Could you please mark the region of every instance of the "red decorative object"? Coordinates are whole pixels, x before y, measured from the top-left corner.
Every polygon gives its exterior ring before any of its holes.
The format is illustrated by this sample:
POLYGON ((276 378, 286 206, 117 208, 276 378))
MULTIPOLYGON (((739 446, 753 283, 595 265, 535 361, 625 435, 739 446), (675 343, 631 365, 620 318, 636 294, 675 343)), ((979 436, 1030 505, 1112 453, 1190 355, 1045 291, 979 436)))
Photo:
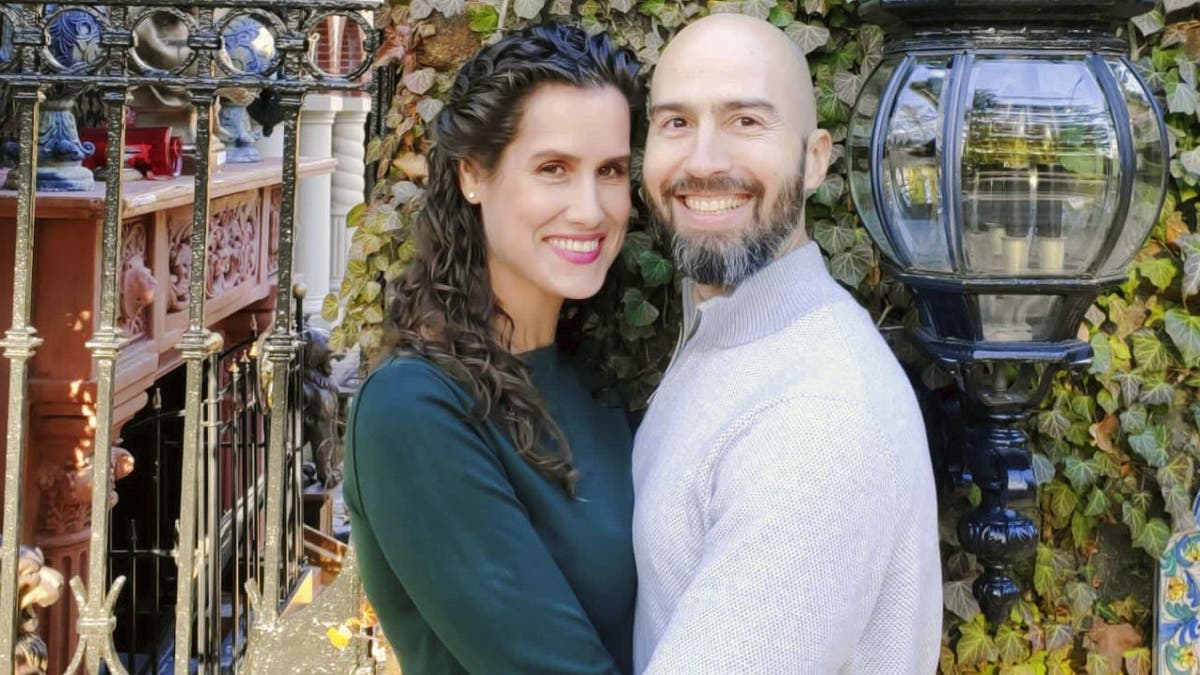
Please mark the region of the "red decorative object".
MULTIPOLYGON (((167 178, 178 176, 182 169, 182 139, 178 136, 172 136, 170 127, 159 126, 155 127, 125 127, 125 166, 136 169, 150 178, 167 178)), ((103 167, 106 163, 107 130, 103 128, 80 129, 79 134, 81 140, 95 144, 95 153, 83 161, 84 166, 92 170, 103 167)))

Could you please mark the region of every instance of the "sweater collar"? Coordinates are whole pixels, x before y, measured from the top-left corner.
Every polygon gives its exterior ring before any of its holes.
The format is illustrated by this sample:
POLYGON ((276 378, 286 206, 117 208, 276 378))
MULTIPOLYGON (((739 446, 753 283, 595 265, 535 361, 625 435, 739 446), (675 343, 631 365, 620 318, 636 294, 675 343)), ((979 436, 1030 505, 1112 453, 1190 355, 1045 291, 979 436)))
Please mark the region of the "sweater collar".
POLYGON ((849 294, 831 277, 816 242, 809 242, 774 261, 747 279, 728 296, 715 296, 697 304, 691 278, 683 283, 685 334, 692 335, 686 342, 698 348, 729 347, 747 343, 775 333, 811 311, 827 304, 849 298, 849 294))

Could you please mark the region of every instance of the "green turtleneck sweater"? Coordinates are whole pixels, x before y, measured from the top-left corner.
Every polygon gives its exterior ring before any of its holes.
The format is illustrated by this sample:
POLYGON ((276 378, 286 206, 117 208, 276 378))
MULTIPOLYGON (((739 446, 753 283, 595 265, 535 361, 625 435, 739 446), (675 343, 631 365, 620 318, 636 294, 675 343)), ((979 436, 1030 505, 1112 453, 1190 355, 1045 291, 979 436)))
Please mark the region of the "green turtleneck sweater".
POLYGON ((574 367, 552 346, 523 355, 542 398, 570 444, 579 477, 575 499, 525 462, 499 425, 470 416, 475 401, 441 369, 415 356, 394 357, 371 374, 358 392, 348 420, 345 496, 351 519, 351 533, 365 589, 405 675, 440 675, 461 673, 547 675, 628 673, 631 669, 631 641, 636 578, 631 542, 632 489, 630 467, 631 433, 622 409, 598 405, 574 367))

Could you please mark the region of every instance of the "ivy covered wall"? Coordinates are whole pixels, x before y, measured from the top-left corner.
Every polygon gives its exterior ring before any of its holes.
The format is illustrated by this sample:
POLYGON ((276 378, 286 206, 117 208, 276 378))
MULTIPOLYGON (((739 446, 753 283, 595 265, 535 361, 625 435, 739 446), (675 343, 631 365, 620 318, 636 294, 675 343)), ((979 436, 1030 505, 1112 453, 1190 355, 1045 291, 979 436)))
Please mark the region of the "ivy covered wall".
MULTIPOLYGON (((1125 29, 1135 59, 1168 113, 1172 150, 1170 191, 1157 227, 1120 288, 1096 301, 1079 332, 1097 354, 1089 371, 1060 377, 1042 411, 1031 420, 1037 486, 1035 519, 1042 534, 1036 558, 1017 572, 1027 593, 1004 625, 987 626, 969 589, 980 568, 972 556, 958 548, 954 524, 978 497, 978 490, 949 481, 941 501, 946 609, 940 670, 944 673, 1150 673, 1155 561, 1173 530, 1195 527, 1191 509, 1200 457, 1200 212, 1200 96, 1197 92, 1200 29, 1195 0, 1169 0, 1125 29)), ((330 341, 335 350, 358 346, 368 353, 378 347, 386 283, 400 273, 412 248, 405 231, 426 179, 424 124, 435 116, 459 64, 482 44, 519 25, 551 20, 576 22, 593 31, 608 30, 652 67, 663 44, 687 21, 712 12, 731 11, 762 17, 779 27, 809 55, 817 90, 819 119, 836 140, 834 170, 809 201, 806 223, 836 278, 853 290, 930 392, 949 385, 946 375, 922 364, 900 330, 916 319, 906 289, 881 275, 877 255, 853 209, 845 181, 844 142, 850 111, 861 84, 882 57, 883 33, 857 20, 855 0, 540 0, 396 0, 376 18, 387 33, 380 59, 400 72, 400 85, 383 119, 388 133, 369 142, 368 155, 378 178, 369 201, 350 213, 353 236, 347 274, 338 295, 326 298, 323 315, 338 322, 330 341)), ((566 310, 586 336, 582 346, 637 405, 643 405, 674 347, 679 317, 677 275, 661 238, 645 224, 644 208, 635 221, 609 284, 596 300, 566 310)), ((940 452, 948 458, 956 450, 952 442, 940 452)))

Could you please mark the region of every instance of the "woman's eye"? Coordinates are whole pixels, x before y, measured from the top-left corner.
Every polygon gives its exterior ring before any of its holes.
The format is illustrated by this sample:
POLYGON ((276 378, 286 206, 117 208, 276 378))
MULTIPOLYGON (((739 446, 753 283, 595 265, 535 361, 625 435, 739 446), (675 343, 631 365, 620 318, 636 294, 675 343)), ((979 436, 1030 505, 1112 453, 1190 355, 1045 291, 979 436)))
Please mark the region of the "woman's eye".
POLYGON ((679 116, 667 119, 664 125, 666 128, 677 129, 685 128, 687 125, 687 121, 679 116))

